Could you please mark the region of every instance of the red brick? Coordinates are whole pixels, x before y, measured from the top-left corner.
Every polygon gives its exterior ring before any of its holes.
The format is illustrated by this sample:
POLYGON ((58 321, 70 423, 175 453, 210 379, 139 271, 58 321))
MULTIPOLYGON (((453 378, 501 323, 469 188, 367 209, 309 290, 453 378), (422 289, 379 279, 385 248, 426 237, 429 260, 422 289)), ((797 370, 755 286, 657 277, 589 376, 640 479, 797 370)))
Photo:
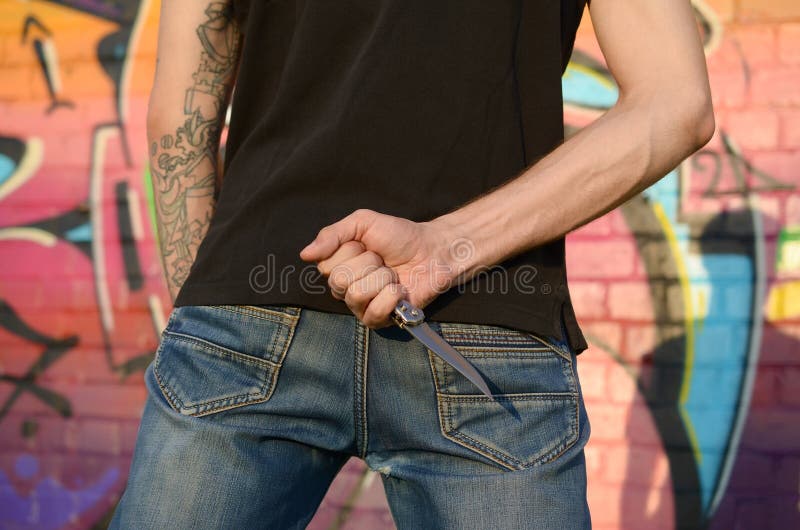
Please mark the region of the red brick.
MULTIPOLYGON (((766 152, 753 154, 750 160, 754 167, 766 173, 773 178, 787 184, 796 186, 800 185, 800 156, 800 151, 777 151, 773 152, 766 152)), ((763 182, 753 181, 750 185, 763 185, 763 182)))
POLYGON ((351 512, 346 520, 340 528, 343 530, 368 530, 383 529, 390 530, 395 528, 388 508, 384 510, 355 509, 351 512))
POLYGON ((762 406, 774 406, 778 403, 779 387, 782 369, 776 367, 760 366, 757 371, 751 399, 751 406, 757 407, 762 406))
POLYGON ((670 485, 669 467, 667 457, 663 450, 660 446, 636 446, 628 444, 609 447, 604 456, 604 471, 603 482, 610 484, 624 484, 628 486, 637 486, 649 489, 661 489, 670 485))
POLYGON ((611 228, 612 234, 630 238, 632 232, 632 228, 628 223, 623 213, 621 208, 617 208, 606 214, 606 218, 608 218, 611 224, 611 228))
POLYGON ((770 489, 775 483, 773 460, 756 452, 744 450, 737 451, 735 464, 739 472, 748 477, 746 481, 733 481, 729 487, 732 492, 738 492, 759 493, 770 489))
POLYGON ((601 441, 620 441, 626 439, 626 434, 628 418, 628 406, 613 403, 598 401, 586 402, 586 407, 591 426, 591 436, 595 439, 601 441))
POLYGON ((577 364, 578 370, 578 375, 583 396, 585 401, 605 401, 608 395, 607 382, 607 366, 614 361, 597 357, 598 352, 594 352, 591 348, 583 353, 579 359, 577 364))
POLYGON ((619 365, 615 365, 609 370, 608 379, 609 398, 612 403, 629 404, 635 400, 638 393, 635 381, 630 373, 619 365))
POLYGON ((606 453, 609 446, 591 438, 585 449, 585 454, 587 469, 587 475, 590 477, 600 477, 603 475, 604 467, 604 456, 606 453))
POLYGON ((608 214, 600 217, 574 231, 569 235, 574 239, 592 238, 599 236, 605 236, 611 234, 611 222, 608 214))
POLYGON ((620 282, 611 284, 609 288, 608 301, 611 317, 616 318, 644 321, 652 321, 653 317, 653 304, 649 284, 645 282, 620 282))
MULTIPOLYGON (((23 280, 19 279, 12 282, 4 281, 0 284, 0 298, 8 302, 17 310, 21 308, 40 308, 45 304, 44 292, 46 286, 42 282, 38 281, 23 280)), ((6 280, 7 276, 4 273, 3 278, 6 280)))
POLYGON ((736 519, 737 529, 760 528, 764 528, 764 523, 769 520, 770 511, 767 503, 761 500, 741 500, 737 502, 735 521, 736 519))
POLYGON ((35 437, 38 448, 43 451, 50 452, 62 452, 66 450, 74 450, 77 446, 77 441, 78 423, 72 418, 68 418, 52 415, 37 417, 37 422, 39 426, 35 437))
POLYGON ((758 68, 764 65, 772 65, 776 63, 777 59, 777 39, 774 25, 748 25, 744 26, 733 26, 728 29, 726 36, 736 42, 740 57, 745 61, 749 68, 753 69, 758 68))
POLYGON ((777 465, 775 466, 776 472, 774 483, 778 490, 782 492, 797 495, 798 489, 798 476, 800 476, 800 459, 795 455, 781 456, 777 461, 777 465))
POLYGON ((624 356, 628 362, 637 363, 644 357, 652 354, 656 347, 656 342, 658 334, 655 325, 652 324, 648 325, 629 325, 624 328, 625 334, 625 339, 624 356))
POLYGON ((780 402, 790 406, 800 408, 800 368, 787 366, 782 369, 778 368, 772 368, 771 371, 775 373, 775 378, 780 380, 779 390, 780 402))
POLYGON ((744 73, 740 71, 731 71, 727 69, 723 71, 709 70, 709 79, 713 103, 715 108, 740 108, 744 105, 746 94, 746 85, 744 73))
MULTIPOLYGON (((622 504, 624 496, 622 486, 608 486, 604 484, 603 487, 589 487, 587 493, 587 498, 590 509, 593 528, 601 527, 616 528, 621 528, 621 511, 619 508, 622 504)), ((590 486, 593 482, 589 480, 590 486)))
POLYGON ((655 491, 627 485, 603 485, 599 487, 590 487, 587 495, 592 517, 592 527, 598 530, 638 529, 657 530, 671 530, 675 528, 674 511, 671 493, 660 490, 655 491))
POLYGON ((800 4, 795 0, 739 0, 738 19, 747 22, 778 21, 800 19, 800 4))
POLYGON ((388 509, 387 499, 386 498, 379 473, 370 471, 366 477, 359 495, 355 502, 356 509, 362 509, 375 510, 388 509))
POLYGON ((786 198, 784 209, 784 226, 800 225, 800 194, 796 193, 792 193, 789 197, 786 198))
POLYGON ((648 406, 641 401, 637 400, 630 408, 630 412, 627 420, 627 434, 632 443, 639 445, 660 445, 662 441, 654 424, 653 419, 648 406))
POLYGON ((33 364, 40 358, 44 349, 42 345, 33 343, 25 340, 20 336, 11 334, 9 331, 0 329, 0 360, 0 371, 5 374, 11 376, 22 376, 28 372, 33 364))
POLYGON ((800 64, 800 23, 791 23, 787 24, 781 24, 778 28, 778 53, 780 60, 787 64, 800 64))
POLYGON ((581 327, 587 337, 590 347, 595 348, 595 353, 591 354, 594 357, 605 357, 610 354, 615 354, 621 351, 622 337, 622 328, 620 324, 614 321, 589 321, 581 324, 581 327), (603 353, 604 348, 610 348, 609 352, 603 353), (596 345, 593 341, 599 341, 596 345))
POLYGON ((735 36, 728 32, 726 28, 718 45, 707 57, 707 67, 710 74, 741 72, 743 68, 741 46, 738 40, 735 36))
POLYGON ((76 416, 88 416, 102 418, 112 418, 135 419, 140 418, 146 395, 146 389, 140 385, 88 384, 78 386, 59 382, 51 385, 52 389, 66 395, 72 404, 73 412, 76 416))
POLYGON ((569 279, 590 279, 625 278, 631 275, 634 269, 634 256, 636 252, 634 241, 614 239, 615 240, 587 241, 571 241, 566 245, 567 265, 569 279))
POLYGON ((130 455, 133 453, 137 439, 138 432, 141 421, 120 421, 120 435, 121 453, 124 455, 130 455))
POLYGON ((22 433, 22 426, 24 421, 31 419, 29 415, 18 413, 13 409, 4 416, 0 425, 0 446, 4 451, 17 450, 33 450, 36 446, 36 440, 37 434, 29 438, 25 438, 22 433))
POLYGON ((749 109, 728 113, 724 127, 742 149, 775 149, 778 144, 779 118, 776 111, 768 109, 749 109))
POLYGON ((800 366, 800 325, 790 323, 786 323, 779 326, 766 326, 763 333, 761 355, 759 363, 763 365, 777 366, 783 368, 789 366, 800 366))
POLYGON ((800 110, 790 109, 782 109, 780 113, 780 120, 781 124, 780 135, 780 147, 787 149, 800 148, 800 110))
POLYGON ((798 87, 800 83, 800 66, 784 67, 757 70, 753 73, 750 92, 752 102, 757 105, 800 106, 800 91, 798 87))
POLYGON ((97 371, 98 365, 87 364, 87 356, 84 350, 75 348, 62 355, 59 359, 47 368, 37 380, 43 385, 47 386, 56 381, 64 383, 68 383, 76 385, 83 384, 86 380, 86 373, 97 371))
POLYGON ((323 499, 323 500, 318 507, 312 519, 306 527, 306 530, 326 530, 334 525, 339 515, 341 508, 337 506, 333 506, 329 504, 323 499))
POLYGON ((733 18, 735 14, 736 4, 736 0, 705 0, 705 4, 709 6, 719 21, 724 22, 730 22, 733 18))
POLYGON ((743 435, 741 444, 743 448, 753 449, 759 451, 768 451, 779 454, 792 454, 796 452, 798 435, 800 431, 800 410, 765 409, 749 415, 746 428, 743 435))
MULTIPOLYGON (((22 391, 18 396, 13 403, 12 408, 15 412, 36 415, 40 414, 45 415, 53 412, 53 408, 30 392, 26 391, 22 391)), ((11 391, 11 386, 4 384, 3 387, 7 387, 11 391)), ((46 388, 52 389, 53 388, 45 387, 46 388)))
POLYGON ((114 455, 119 455, 121 451, 120 430, 120 426, 116 420, 96 420, 89 419, 80 421, 78 429, 78 438, 77 442, 78 448, 81 452, 90 452, 114 455))
POLYGON ((587 319, 604 317, 608 312, 605 301, 606 288, 604 284, 599 282, 584 282, 576 281, 569 284, 570 295, 576 312, 580 318, 587 318, 587 319))

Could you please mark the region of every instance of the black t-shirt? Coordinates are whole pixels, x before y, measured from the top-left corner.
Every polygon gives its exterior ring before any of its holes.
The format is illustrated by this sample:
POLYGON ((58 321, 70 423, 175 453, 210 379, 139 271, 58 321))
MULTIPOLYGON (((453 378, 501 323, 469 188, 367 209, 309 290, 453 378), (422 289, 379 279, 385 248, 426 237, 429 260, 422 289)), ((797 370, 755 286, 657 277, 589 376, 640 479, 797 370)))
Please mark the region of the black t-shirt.
MULTIPOLYGON (((347 305, 331 296, 325 279, 298 254, 321 228, 362 207, 416 221, 426 221, 452 210, 517 175, 564 140, 561 76, 569 58, 584 0, 554 0, 259 0, 251 2, 243 23, 244 41, 226 146, 224 177, 211 225, 174 305, 249 304, 288 304, 350 315, 347 305)), ((519 255, 445 293, 424 309, 429 320, 499 325, 562 338, 562 323, 571 346, 579 352, 588 347, 577 323, 567 289, 563 237, 519 255)))

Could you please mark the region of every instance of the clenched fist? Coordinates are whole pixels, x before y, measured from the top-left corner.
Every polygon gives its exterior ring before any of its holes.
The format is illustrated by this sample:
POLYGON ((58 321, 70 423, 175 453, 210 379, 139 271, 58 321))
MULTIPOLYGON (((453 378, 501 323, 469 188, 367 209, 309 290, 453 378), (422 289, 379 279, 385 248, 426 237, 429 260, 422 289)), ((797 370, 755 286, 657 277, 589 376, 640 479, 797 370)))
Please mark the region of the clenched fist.
POLYGON ((304 261, 316 262, 320 273, 326 276, 333 296, 344 301, 357 318, 370 328, 379 328, 391 324, 390 315, 398 301, 405 299, 422 309, 439 295, 449 289, 464 271, 464 248, 469 246, 465 240, 457 238, 447 227, 430 222, 416 222, 360 208, 339 221, 321 229, 314 240, 299 253, 304 261))

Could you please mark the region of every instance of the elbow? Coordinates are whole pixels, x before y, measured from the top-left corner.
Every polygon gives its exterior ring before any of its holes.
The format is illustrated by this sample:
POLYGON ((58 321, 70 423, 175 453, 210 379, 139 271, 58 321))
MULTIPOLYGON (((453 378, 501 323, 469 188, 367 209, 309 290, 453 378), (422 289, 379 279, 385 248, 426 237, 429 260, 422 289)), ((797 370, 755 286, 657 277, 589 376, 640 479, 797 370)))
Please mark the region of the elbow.
POLYGON ((712 100, 708 91, 701 91, 700 94, 685 98, 682 107, 682 113, 684 117, 685 129, 689 143, 690 154, 702 148, 710 141, 714 134, 716 127, 712 100))
POLYGON ((709 98, 701 103, 698 109, 694 122, 694 132, 695 150, 699 150, 709 142, 713 136, 716 128, 713 106, 711 99, 709 98))

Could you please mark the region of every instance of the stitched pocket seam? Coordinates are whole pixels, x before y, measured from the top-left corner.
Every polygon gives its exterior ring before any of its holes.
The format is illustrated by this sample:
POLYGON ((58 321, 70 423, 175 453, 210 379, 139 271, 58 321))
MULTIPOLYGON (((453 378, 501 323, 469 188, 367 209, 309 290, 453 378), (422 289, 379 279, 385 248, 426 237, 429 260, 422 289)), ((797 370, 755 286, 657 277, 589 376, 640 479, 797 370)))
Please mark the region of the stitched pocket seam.
POLYGON ((297 314, 287 311, 286 312, 254 306, 226 305, 214 305, 210 307, 234 313, 284 324, 291 324, 299 319, 299 314, 300 308, 293 308, 294 311, 297 311, 297 314))
POLYGON ((509 349, 521 352, 541 352, 548 351, 556 354, 571 364, 572 362, 571 356, 545 339, 529 332, 510 329, 475 330, 451 328, 447 323, 440 323, 440 330, 442 337, 450 343, 455 342, 455 347, 461 351, 466 350, 497 351, 509 349), (515 341, 510 342, 509 345, 483 347, 458 344, 458 340, 471 339, 473 340, 477 338, 489 341, 502 338, 509 337, 530 339, 533 344, 525 345, 520 345, 515 341))
MULTIPOLYGON (((533 466, 545 464, 555 460, 575 444, 579 438, 579 397, 574 379, 574 366, 571 356, 567 357, 564 353, 542 340, 550 351, 566 361, 561 364, 570 386, 570 392, 514 393, 493 395, 493 398, 481 395, 457 394, 444 393, 441 388, 447 388, 447 371, 446 364, 441 374, 437 367, 437 356, 429 348, 427 352, 435 386, 437 408, 441 433, 447 439, 496 463, 510 471, 526 469, 533 466), (513 401, 567 401, 575 411, 570 417, 569 435, 543 454, 529 461, 522 461, 499 449, 491 447, 453 428, 453 422, 451 418, 451 402, 470 402, 474 403, 489 402, 494 399, 513 401)), ((517 358, 526 356, 491 355, 477 355, 469 357, 510 357, 517 358)), ((460 346, 455 347, 462 352, 467 348, 460 346)), ((441 334, 447 340, 446 332, 442 329, 441 334)), ((532 334, 533 340, 540 340, 532 334)))
POLYGON ((275 321, 280 325, 286 327, 273 334, 268 351, 272 355, 276 357, 276 361, 254 357, 190 335, 165 330, 162 334, 162 340, 156 356, 153 372, 159 387, 173 409, 185 415, 198 417, 242 406, 264 402, 270 399, 274 392, 277 385, 277 379, 282 367, 287 352, 291 344, 299 317, 299 311, 297 316, 290 316, 291 321, 275 321), (230 358, 236 362, 240 362, 261 368, 265 372, 259 377, 263 380, 258 392, 240 394, 194 404, 190 406, 186 406, 174 390, 165 383, 158 369, 160 362, 160 354, 168 335, 175 340, 195 345, 210 354, 230 358), (283 344, 280 351, 276 351, 279 337, 283 344))
MULTIPOLYGON (((272 368, 277 367, 277 363, 265 358, 256 357, 252 355, 242 353, 225 347, 201 338, 177 332, 165 332, 165 335, 172 336, 176 340, 193 344, 202 349, 211 353, 236 359, 244 363, 258 366, 267 364, 266 368, 272 368)), ((274 350, 275 345, 277 338, 273 337, 270 347, 267 351, 269 352, 274 350)))

